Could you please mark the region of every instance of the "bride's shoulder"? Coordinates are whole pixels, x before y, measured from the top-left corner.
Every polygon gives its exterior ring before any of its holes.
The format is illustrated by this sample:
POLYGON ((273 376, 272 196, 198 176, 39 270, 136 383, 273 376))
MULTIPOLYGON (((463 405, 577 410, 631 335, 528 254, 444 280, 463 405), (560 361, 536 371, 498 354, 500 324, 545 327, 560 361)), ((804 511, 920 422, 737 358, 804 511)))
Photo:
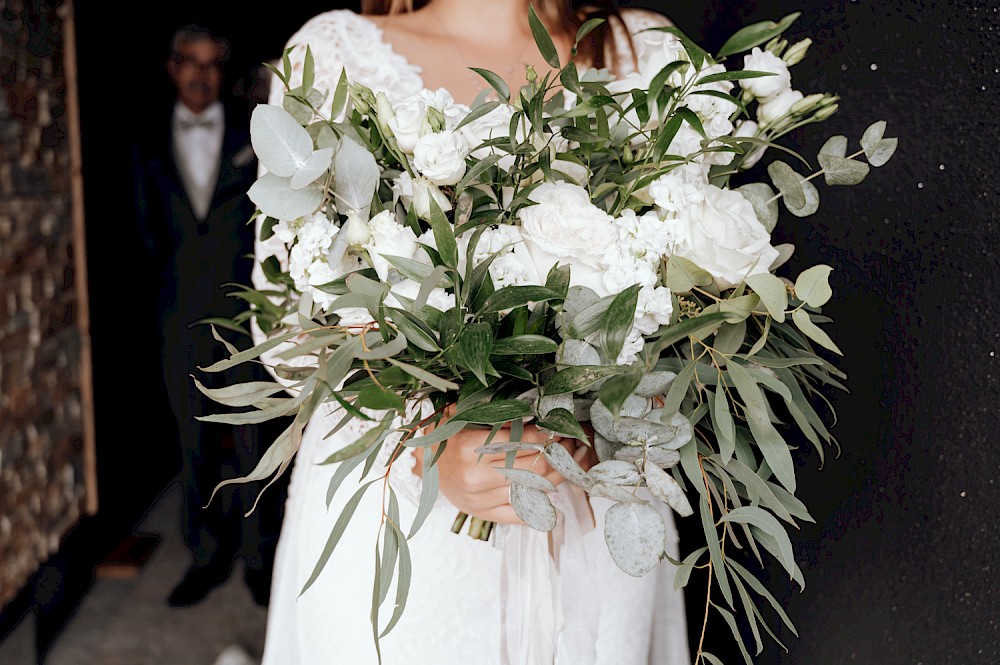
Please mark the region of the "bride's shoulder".
POLYGON ((307 20, 293 35, 288 41, 289 47, 306 43, 321 44, 334 48, 340 48, 350 45, 379 42, 381 34, 380 27, 367 16, 363 16, 349 9, 335 9, 318 14, 307 20))
POLYGON ((673 23, 665 16, 655 11, 637 8, 626 8, 621 10, 621 16, 627 30, 631 34, 651 28, 670 26, 673 23))

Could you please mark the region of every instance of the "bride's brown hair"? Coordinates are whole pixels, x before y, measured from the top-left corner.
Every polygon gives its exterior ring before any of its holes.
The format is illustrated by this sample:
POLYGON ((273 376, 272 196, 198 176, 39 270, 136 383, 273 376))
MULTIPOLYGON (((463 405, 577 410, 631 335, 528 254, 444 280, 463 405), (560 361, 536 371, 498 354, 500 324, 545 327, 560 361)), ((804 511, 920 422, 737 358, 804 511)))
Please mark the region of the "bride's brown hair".
MULTIPOLYGON (((579 46, 579 53, 586 62, 598 68, 607 66, 605 53, 615 54, 615 32, 610 28, 613 21, 624 27, 624 23, 615 0, 531 0, 537 11, 542 14, 549 24, 554 26, 570 39, 574 39, 578 28, 586 21, 593 18, 603 18, 606 22, 587 36, 579 46)), ((361 0, 362 14, 391 14, 418 10, 429 4, 430 0, 361 0)), ((622 30, 621 34, 625 35, 631 51, 631 41, 627 30, 622 30)))

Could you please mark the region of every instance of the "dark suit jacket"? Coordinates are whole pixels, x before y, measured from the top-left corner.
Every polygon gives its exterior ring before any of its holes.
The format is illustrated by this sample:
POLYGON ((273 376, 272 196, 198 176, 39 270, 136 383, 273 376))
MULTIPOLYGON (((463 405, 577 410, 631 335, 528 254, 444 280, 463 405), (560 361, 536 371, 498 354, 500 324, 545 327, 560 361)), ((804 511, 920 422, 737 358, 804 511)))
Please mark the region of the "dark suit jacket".
MULTIPOLYGON (((172 148, 171 117, 167 113, 158 132, 133 148, 133 160, 137 222, 152 268, 147 274, 154 274, 160 324, 168 346, 172 340, 198 338, 200 346, 212 347, 217 345, 206 326, 189 329, 191 322, 211 316, 231 317, 246 307, 243 301, 227 296, 222 284, 230 282, 250 284, 254 226, 248 223, 255 207, 245 194, 257 177, 257 162, 251 147, 247 123, 227 117, 219 177, 207 219, 200 223, 196 218, 183 186, 172 148)), ((198 350, 199 362, 209 362, 212 352, 198 350)))

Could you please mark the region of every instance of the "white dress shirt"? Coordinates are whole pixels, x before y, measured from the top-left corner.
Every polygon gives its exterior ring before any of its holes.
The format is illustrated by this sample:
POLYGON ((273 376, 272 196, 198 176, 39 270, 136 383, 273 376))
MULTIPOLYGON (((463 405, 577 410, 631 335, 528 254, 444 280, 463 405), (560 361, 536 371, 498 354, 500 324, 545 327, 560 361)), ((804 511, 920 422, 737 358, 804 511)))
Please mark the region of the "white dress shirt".
POLYGON ((199 114, 194 113, 180 101, 175 104, 172 125, 173 149, 182 182, 196 218, 201 222, 207 218, 217 182, 221 163, 224 129, 224 115, 222 103, 216 102, 199 114))

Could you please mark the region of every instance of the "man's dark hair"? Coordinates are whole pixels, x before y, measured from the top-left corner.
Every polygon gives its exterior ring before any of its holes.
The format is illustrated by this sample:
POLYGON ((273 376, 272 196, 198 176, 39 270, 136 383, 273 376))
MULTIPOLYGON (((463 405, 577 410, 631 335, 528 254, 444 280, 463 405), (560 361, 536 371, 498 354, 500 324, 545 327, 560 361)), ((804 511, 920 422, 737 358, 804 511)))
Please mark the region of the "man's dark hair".
POLYGON ((210 41, 216 44, 219 48, 219 64, 228 61, 230 54, 230 44, 226 39, 216 35, 206 28, 196 24, 188 24, 175 31, 172 40, 170 57, 175 61, 179 59, 179 54, 184 45, 195 42, 210 41))

